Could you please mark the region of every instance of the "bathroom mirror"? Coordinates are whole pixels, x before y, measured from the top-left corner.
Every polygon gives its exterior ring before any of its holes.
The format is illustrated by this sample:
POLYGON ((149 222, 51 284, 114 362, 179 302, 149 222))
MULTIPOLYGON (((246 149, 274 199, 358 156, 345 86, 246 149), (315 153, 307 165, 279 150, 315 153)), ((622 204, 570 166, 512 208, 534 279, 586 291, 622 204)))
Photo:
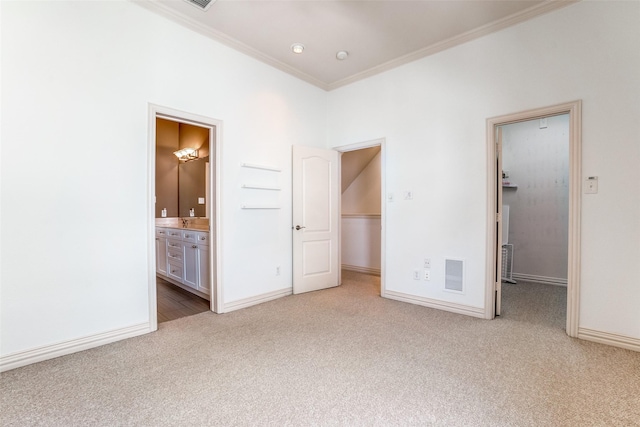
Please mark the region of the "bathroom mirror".
POLYGON ((206 157, 187 162, 180 163, 178 169, 178 213, 179 217, 188 217, 192 216, 199 217, 206 217, 206 180, 207 164, 210 157, 206 157), (189 212, 193 209, 193 215, 189 212))
POLYGON ((165 119, 156 118, 156 193, 155 214, 156 218, 194 217, 207 217, 207 182, 209 158, 209 129, 193 125, 165 119), (198 149, 198 159, 187 161, 179 161, 174 152, 185 147, 198 149))

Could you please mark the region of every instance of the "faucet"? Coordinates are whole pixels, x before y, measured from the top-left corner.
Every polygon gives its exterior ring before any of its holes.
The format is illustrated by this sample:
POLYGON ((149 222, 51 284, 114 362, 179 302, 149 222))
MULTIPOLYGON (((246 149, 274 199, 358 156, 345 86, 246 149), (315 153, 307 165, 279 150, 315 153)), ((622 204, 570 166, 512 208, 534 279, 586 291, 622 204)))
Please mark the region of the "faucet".
POLYGON ((182 218, 182 220, 183 228, 187 228, 189 222, 188 219, 182 218))

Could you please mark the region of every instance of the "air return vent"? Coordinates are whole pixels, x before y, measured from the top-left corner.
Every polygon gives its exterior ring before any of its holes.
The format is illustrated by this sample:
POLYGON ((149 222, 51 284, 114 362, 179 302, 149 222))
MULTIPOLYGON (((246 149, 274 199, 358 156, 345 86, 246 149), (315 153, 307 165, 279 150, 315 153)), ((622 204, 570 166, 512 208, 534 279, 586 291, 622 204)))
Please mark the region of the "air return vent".
POLYGON ((204 11, 205 11, 217 0, 184 0, 204 11))
POLYGON ((461 292, 463 291, 463 260, 445 259, 445 289, 447 290, 461 292))

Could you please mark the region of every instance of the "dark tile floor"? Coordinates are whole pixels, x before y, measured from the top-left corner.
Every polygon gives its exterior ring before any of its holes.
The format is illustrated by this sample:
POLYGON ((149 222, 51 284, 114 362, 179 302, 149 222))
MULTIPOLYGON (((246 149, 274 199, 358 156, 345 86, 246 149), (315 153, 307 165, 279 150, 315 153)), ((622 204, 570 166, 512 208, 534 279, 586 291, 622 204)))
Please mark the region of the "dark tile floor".
POLYGON ((162 279, 157 277, 157 299, 158 323, 177 319, 183 317, 189 316, 207 311, 211 308, 209 301, 178 287, 162 279))

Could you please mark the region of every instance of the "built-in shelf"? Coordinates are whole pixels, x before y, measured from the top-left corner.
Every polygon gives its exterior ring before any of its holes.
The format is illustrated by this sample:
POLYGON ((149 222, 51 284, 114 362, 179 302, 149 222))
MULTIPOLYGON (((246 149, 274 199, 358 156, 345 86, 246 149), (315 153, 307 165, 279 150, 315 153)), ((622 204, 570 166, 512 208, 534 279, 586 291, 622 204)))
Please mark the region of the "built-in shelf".
POLYGON ((241 209, 248 210, 258 209, 269 210, 280 209, 280 207, 279 206, 267 205, 241 205, 241 209))
POLYGON ((276 191, 280 191, 282 189, 277 187, 259 185, 249 184, 242 184, 241 188, 249 189, 268 190, 276 191))
POLYGON ((247 168, 258 169, 276 172, 281 172, 281 169, 275 167, 264 165, 255 164, 247 163, 241 163, 240 166, 243 167, 247 168))
POLYGON ((502 187, 505 188, 513 189, 517 189, 518 186, 515 184, 503 184, 502 187))

